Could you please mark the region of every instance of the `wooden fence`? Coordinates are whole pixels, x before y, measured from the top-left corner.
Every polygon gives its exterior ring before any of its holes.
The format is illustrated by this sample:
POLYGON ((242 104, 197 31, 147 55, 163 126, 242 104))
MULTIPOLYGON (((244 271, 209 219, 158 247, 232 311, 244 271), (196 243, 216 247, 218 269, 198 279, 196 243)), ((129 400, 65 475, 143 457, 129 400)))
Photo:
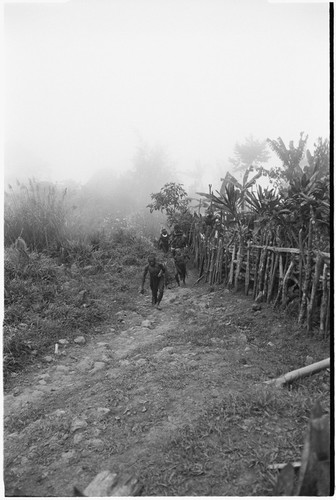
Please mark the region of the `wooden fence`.
POLYGON ((254 299, 260 302, 272 303, 274 307, 291 308, 294 313, 296 311, 299 324, 306 324, 307 332, 311 333, 313 329, 313 323, 319 322, 319 334, 325 338, 330 330, 330 254, 312 249, 311 237, 308 241, 306 248, 286 248, 248 243, 241 237, 235 242, 226 243, 223 237, 217 234, 211 236, 207 236, 195 227, 189 239, 194 256, 194 262, 199 270, 199 281, 203 279, 210 284, 226 284, 228 288, 237 291, 243 289, 246 295, 252 293, 254 299))

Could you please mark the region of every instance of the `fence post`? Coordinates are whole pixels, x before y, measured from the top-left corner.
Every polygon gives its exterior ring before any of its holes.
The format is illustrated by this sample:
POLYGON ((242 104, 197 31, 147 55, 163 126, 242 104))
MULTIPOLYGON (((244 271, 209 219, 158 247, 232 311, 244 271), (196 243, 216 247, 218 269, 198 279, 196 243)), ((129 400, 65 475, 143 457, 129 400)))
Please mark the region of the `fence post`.
POLYGON ((311 291, 311 295, 310 300, 308 304, 307 311, 307 332, 308 336, 311 332, 312 328, 312 316, 315 299, 317 289, 319 282, 321 271, 321 269, 323 265, 323 260, 320 254, 318 252, 316 259, 314 276, 311 291))
POLYGON ((248 241, 247 246, 247 258, 246 263, 245 282, 245 295, 248 295, 249 290, 250 276, 250 241, 248 241))
POLYGON ((310 219, 309 226, 308 242, 307 255, 307 259, 305 271, 305 277, 303 285, 303 294, 301 300, 300 310, 299 314, 298 323, 302 324, 304 320, 306 312, 308 290, 309 286, 311 271, 312 254, 311 256, 312 248, 312 222, 310 219))
POLYGON ((322 281, 322 290, 323 290, 321 306, 320 317, 320 335, 321 335, 325 336, 327 327, 326 322, 327 311, 328 299, 327 278, 327 264, 324 264, 323 270, 322 281))

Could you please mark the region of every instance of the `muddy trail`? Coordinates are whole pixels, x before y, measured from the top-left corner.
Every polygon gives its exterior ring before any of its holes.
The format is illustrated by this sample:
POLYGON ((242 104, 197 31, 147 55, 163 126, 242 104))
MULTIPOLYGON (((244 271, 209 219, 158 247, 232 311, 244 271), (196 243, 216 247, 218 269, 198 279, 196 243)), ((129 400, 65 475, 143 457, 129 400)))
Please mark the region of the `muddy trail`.
POLYGON ((91 337, 67 343, 60 343, 58 353, 44 359, 43 363, 10 379, 4 398, 4 473, 6 496, 72 496, 74 484, 84 489, 98 473, 104 470, 135 475, 144 483, 143 496, 186 495, 249 495, 269 492, 270 483, 264 480, 255 452, 257 446, 272 454, 281 441, 284 432, 296 432, 294 423, 289 416, 268 412, 266 425, 263 417, 246 406, 244 415, 224 411, 262 382, 303 364, 305 356, 312 353, 312 345, 308 343, 300 347, 300 360, 294 348, 289 353, 287 337, 282 336, 284 330, 299 342, 282 317, 266 304, 254 311, 252 298, 230 292, 224 286, 211 287, 203 282, 196 285, 197 273, 191 270, 186 286, 166 288, 161 311, 151 307, 149 293, 132 295, 132 308, 119 310, 112 321, 99 326, 91 337), (223 421, 221 434, 201 431, 204 421, 208 428, 213 420, 215 426, 223 421), (204 452, 204 460, 200 460, 200 450, 193 449, 195 442, 209 445, 212 453, 204 452))

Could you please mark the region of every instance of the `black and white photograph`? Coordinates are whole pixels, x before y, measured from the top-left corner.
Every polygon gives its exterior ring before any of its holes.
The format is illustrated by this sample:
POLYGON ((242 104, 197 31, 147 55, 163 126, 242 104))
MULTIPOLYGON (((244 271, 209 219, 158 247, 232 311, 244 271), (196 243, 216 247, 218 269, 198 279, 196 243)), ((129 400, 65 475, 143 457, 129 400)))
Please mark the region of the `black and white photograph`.
POLYGON ((3 160, 3 440, 2 497, 206 497, 331 496, 335 495, 333 419, 333 304, 333 217, 330 180, 333 188, 333 109, 334 2, 305 0, 4 0, 2 4, 3 160))

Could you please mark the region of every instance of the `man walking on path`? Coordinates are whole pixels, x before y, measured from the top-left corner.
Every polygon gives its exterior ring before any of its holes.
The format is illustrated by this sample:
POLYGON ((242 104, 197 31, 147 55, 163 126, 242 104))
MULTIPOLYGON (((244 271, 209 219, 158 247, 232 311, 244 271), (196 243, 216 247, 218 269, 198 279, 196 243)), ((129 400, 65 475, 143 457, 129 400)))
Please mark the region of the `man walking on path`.
POLYGON ((152 292, 152 305, 158 309, 162 309, 159 306, 163 296, 164 290, 164 284, 165 268, 163 264, 157 262, 155 254, 151 254, 148 258, 148 263, 145 267, 143 275, 140 293, 143 294, 144 292, 144 286, 147 274, 149 272, 150 283, 150 287, 152 292))

